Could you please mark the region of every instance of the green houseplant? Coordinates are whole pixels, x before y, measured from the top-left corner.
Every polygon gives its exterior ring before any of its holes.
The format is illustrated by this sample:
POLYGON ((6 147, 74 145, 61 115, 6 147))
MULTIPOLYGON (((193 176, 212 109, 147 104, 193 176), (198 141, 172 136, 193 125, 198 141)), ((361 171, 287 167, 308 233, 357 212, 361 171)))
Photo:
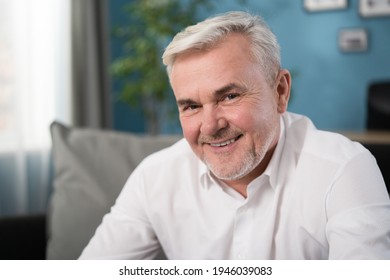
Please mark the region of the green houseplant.
POLYGON ((165 68, 161 60, 161 56, 166 46, 177 32, 197 21, 196 15, 200 9, 211 10, 213 6, 209 0, 134 0, 124 6, 123 10, 131 23, 115 28, 114 34, 123 40, 123 56, 115 60, 112 64, 112 72, 115 77, 121 80, 121 87, 120 100, 134 107, 140 106, 147 121, 147 131, 151 134, 160 134, 160 119, 177 111, 173 98, 165 68))

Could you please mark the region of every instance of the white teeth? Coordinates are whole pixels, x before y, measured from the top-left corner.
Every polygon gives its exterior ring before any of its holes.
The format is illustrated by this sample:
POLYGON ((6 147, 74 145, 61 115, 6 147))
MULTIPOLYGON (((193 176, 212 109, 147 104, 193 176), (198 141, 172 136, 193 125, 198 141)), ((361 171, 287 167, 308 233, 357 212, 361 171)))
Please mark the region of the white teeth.
POLYGON ((220 143, 210 143, 210 146, 215 147, 222 147, 232 143, 236 141, 236 139, 230 139, 232 140, 228 140, 224 142, 220 143))

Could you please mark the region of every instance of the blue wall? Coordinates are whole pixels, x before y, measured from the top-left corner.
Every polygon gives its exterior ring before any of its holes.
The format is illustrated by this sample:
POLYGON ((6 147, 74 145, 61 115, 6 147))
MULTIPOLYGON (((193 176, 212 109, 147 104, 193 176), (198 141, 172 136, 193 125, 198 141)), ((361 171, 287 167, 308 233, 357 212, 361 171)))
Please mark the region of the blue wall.
MULTIPOLYGON (((262 15, 268 23, 278 38, 282 51, 282 61, 283 67, 293 70, 296 74, 293 80, 293 96, 288 110, 309 116, 320 129, 340 130, 361 130, 365 129, 366 107, 366 91, 370 82, 378 80, 390 79, 390 17, 370 18, 363 18, 358 15, 358 1, 349 1, 348 8, 343 10, 310 13, 303 9, 303 1, 279 0, 268 1, 254 0, 247 0, 246 6, 239 6, 235 0, 218 1, 219 7, 212 11, 205 11, 200 17, 201 19, 213 13, 218 13, 233 10, 245 10, 262 15), (369 48, 367 52, 359 53, 342 53, 338 48, 338 31, 343 28, 366 28, 369 35, 369 48)), ((119 130, 142 131, 143 127, 142 117, 140 113, 135 113, 121 105, 115 104, 114 109, 115 128, 119 130)), ((110 1, 111 17, 113 24, 120 19, 120 6, 126 1, 110 1)), ((112 49, 113 58, 120 54, 120 50, 114 45, 112 49)))

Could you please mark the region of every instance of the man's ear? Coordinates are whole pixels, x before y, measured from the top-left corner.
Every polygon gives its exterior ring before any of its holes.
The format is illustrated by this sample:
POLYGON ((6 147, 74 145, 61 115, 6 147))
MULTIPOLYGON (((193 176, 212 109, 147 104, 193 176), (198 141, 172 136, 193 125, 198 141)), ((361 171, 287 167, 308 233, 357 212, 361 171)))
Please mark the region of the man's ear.
POLYGON ((281 69, 277 77, 275 85, 275 93, 277 100, 278 107, 278 111, 280 114, 284 113, 287 109, 289 99, 290 95, 291 85, 291 76, 288 70, 286 69, 281 69))

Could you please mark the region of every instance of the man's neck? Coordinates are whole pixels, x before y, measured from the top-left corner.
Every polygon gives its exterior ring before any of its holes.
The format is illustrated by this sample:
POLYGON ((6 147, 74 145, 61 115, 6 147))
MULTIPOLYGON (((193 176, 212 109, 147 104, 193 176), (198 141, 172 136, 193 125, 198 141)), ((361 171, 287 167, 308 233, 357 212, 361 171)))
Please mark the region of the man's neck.
POLYGON ((264 158, 257 167, 248 174, 242 178, 237 180, 220 180, 223 182, 229 187, 233 189, 243 196, 245 198, 247 198, 247 188, 250 183, 264 173, 273 155, 277 145, 277 142, 266 154, 264 158))

